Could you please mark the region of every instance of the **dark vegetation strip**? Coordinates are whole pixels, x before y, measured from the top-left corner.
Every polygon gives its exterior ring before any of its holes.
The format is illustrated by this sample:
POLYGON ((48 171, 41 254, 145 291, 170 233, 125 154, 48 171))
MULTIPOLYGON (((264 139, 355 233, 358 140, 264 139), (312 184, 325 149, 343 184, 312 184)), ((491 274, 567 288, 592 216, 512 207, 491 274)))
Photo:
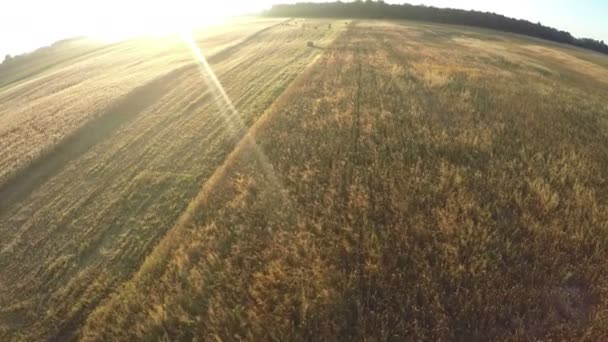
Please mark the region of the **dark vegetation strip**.
POLYGON ((367 1, 348 3, 337 2, 333 3, 303 3, 288 5, 277 5, 267 12, 266 15, 276 17, 324 17, 347 18, 378 19, 398 19, 428 21, 446 24, 465 25, 510 32, 572 45, 608 54, 608 46, 603 41, 587 38, 575 38, 568 32, 523 20, 511 18, 494 13, 445 8, 439 8, 406 4, 398 5, 367 1))

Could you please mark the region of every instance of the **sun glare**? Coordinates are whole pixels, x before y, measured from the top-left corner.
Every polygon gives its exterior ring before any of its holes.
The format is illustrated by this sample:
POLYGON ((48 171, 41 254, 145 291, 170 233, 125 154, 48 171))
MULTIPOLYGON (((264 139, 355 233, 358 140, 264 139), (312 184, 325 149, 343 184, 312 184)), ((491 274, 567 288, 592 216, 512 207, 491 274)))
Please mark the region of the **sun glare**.
POLYGON ((86 35, 96 38, 111 41, 121 40, 136 36, 160 36, 174 34, 183 34, 196 29, 220 24, 231 16, 246 13, 245 11, 251 11, 255 8, 243 1, 224 1, 212 2, 196 0, 152 1, 141 1, 137 0, 121 3, 116 2, 116 6, 108 5, 101 9, 100 17, 112 19, 107 21, 99 21, 89 24, 86 35), (242 2, 243 6, 239 6, 242 2))

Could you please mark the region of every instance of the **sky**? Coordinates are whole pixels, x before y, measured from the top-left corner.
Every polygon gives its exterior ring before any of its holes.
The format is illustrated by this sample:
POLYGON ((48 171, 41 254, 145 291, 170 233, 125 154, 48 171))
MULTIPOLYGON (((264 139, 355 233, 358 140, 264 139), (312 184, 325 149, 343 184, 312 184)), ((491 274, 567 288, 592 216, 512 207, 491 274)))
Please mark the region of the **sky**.
MULTIPOLYGON (((104 0, 9 0, 0 5, 0 62, 6 54, 18 54, 31 51, 61 39, 77 36, 88 36, 108 40, 116 40, 144 34, 150 35, 182 31, 202 25, 217 23, 220 19, 229 15, 259 11, 269 7, 274 3, 288 3, 296 0, 104 0)), ((499 13, 511 17, 520 18, 565 30, 578 37, 588 37, 608 41, 608 0, 411 0, 406 2, 431 6, 470 9, 499 13)), ((389 3, 402 3, 403 1, 389 1, 389 3)))

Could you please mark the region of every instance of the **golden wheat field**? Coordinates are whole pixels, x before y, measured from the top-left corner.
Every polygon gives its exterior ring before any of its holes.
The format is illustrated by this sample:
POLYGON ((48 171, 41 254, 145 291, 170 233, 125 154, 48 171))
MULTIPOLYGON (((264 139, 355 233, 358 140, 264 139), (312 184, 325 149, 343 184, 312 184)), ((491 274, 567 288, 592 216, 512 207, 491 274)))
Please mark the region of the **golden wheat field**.
POLYGON ((283 19, 249 19, 195 36, 192 46, 176 38, 154 41, 139 40, 104 46, 71 43, 65 60, 60 60, 61 44, 42 72, 0 80, 0 124, 0 340, 169 341, 313 341, 358 340, 375 341, 598 340, 608 333, 608 57, 581 49, 488 30, 410 22, 283 19))

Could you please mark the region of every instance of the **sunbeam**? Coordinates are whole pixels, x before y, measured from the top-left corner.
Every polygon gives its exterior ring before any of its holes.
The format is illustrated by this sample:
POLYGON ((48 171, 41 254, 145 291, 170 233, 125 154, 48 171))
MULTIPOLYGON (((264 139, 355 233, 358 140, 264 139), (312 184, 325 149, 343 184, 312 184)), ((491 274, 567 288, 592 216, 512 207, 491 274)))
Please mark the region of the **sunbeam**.
MULTIPOLYGON (((203 79, 210 89, 225 121, 228 126, 229 133, 236 137, 242 131, 244 134, 237 147, 251 147, 254 152, 255 157, 262 167, 265 174, 278 191, 284 192, 285 188, 276 173, 273 166, 264 152, 257 143, 254 135, 251 131, 247 133, 247 128, 242 119, 240 114, 236 108, 199 47, 190 33, 184 33, 182 37, 192 52, 201 72, 203 79)), ((282 196, 288 201, 284 203, 291 213, 295 213, 293 205, 287 196, 282 196)))
POLYGON ((196 43, 191 33, 187 33, 182 35, 183 38, 192 52, 201 72, 204 80, 209 87, 213 94, 215 99, 220 102, 219 107, 225 115, 224 116, 229 127, 233 132, 231 133, 235 134, 245 128, 238 112, 212 69, 208 63, 201 50, 196 43))

